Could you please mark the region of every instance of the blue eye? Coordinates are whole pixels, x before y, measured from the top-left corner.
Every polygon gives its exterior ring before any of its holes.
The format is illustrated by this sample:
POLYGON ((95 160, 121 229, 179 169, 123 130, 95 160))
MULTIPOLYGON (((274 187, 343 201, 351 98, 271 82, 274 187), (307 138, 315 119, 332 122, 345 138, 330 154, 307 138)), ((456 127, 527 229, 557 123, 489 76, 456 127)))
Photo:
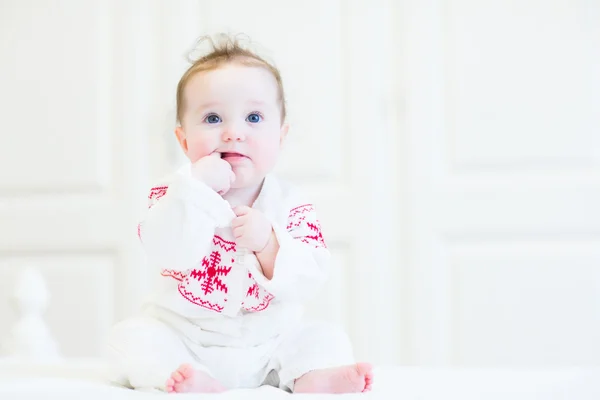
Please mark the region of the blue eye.
POLYGON ((220 117, 218 115, 214 114, 211 114, 207 116, 204 121, 210 124, 216 124, 220 122, 222 122, 220 117))
POLYGON ((257 123, 261 121, 262 119, 262 118, 259 114, 255 113, 250 113, 246 119, 246 121, 247 121, 251 123, 257 123))

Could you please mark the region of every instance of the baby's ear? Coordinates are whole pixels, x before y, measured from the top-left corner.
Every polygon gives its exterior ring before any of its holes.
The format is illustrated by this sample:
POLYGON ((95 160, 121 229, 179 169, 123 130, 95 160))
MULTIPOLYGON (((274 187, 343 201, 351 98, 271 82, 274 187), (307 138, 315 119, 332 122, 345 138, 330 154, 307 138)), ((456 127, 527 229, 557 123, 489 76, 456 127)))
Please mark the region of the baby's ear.
POLYGON ((181 126, 177 126, 175 129, 175 134, 180 145, 186 155, 187 155, 188 150, 188 146, 185 132, 181 126))
POLYGON ((283 123, 280 130, 280 146, 282 146, 285 139, 288 133, 289 129, 289 123, 283 123))

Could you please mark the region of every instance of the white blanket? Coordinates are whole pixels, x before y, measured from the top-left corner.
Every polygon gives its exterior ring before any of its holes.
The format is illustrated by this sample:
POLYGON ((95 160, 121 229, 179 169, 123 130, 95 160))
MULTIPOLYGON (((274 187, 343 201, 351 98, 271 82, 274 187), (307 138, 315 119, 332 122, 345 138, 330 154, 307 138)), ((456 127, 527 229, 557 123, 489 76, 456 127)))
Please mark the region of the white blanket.
MULTIPOLYGON (((501 369, 455 369, 407 367, 379 367, 375 369, 374 389, 371 393, 347 395, 292 395, 271 387, 264 387, 252 390, 236 390, 220 394, 202 395, 202 398, 230 400, 287 399, 291 396, 298 399, 333 398, 353 399, 452 400, 483 399, 524 400, 552 400, 556 399, 575 400, 600 400, 600 368, 581 368, 533 370, 501 369)), ((0 365, 0 400, 17 399, 112 399, 119 400, 155 398, 156 393, 142 393, 108 385, 101 380, 99 370, 88 366, 72 364, 67 367, 48 367, 44 369, 22 365, 0 365)), ((183 399, 198 399, 197 395, 168 395, 183 399)))

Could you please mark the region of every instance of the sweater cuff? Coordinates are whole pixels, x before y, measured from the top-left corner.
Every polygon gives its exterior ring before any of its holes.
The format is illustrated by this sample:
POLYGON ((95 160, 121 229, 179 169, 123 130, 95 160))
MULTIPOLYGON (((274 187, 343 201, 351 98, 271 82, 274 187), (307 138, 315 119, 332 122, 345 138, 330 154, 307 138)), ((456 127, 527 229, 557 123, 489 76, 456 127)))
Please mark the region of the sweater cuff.
POLYGON ((231 225, 232 220, 236 217, 228 202, 222 198, 219 194, 202 182, 186 174, 178 174, 169 187, 169 193, 189 204, 201 210, 214 220, 217 227, 226 227, 231 225))
POLYGON ((258 261, 248 266, 258 284, 271 293, 276 297, 288 294, 290 289, 295 286, 304 284, 307 279, 317 279, 321 277, 311 276, 310 266, 310 262, 313 262, 311 250, 305 247, 290 235, 287 230, 273 222, 272 224, 273 229, 279 244, 279 250, 275 260, 275 267, 273 272, 273 276, 269 281, 262 273, 258 261), (307 269, 303 270, 298 270, 299 264, 307 269))

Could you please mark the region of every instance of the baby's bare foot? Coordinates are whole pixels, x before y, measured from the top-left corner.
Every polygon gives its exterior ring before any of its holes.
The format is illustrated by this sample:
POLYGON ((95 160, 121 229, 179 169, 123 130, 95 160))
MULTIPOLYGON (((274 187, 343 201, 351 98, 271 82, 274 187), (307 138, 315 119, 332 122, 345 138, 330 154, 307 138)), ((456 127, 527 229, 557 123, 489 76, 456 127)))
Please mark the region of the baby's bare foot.
POLYGON ((299 378, 295 381, 294 388, 294 393, 337 393, 335 394, 347 393, 366 392, 371 390, 373 381, 372 365, 366 363, 359 363, 354 365, 310 371, 299 378))
POLYGON ((166 381, 165 385, 167 393, 216 393, 226 391, 226 388, 224 387, 216 380, 203 371, 196 370, 191 366, 187 364, 182 364, 177 370, 172 373, 171 377, 166 381))

